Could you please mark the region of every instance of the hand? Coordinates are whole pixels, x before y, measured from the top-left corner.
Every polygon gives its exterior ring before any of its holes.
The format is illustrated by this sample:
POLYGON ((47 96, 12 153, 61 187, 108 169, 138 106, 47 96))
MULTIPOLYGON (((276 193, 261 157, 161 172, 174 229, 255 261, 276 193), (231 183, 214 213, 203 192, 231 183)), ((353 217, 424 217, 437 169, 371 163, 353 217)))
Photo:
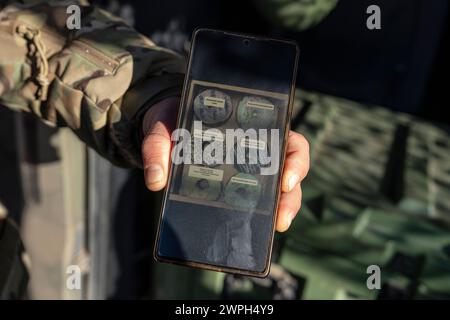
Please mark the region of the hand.
MULTIPOLYGON (((149 109, 145 115, 143 121, 143 126, 144 140, 142 146, 142 154, 146 186, 152 191, 158 191, 164 188, 167 182, 169 167, 169 161, 171 153, 171 133, 175 129, 180 99, 173 97, 164 100, 156 104, 149 109)), ((287 230, 300 208, 302 195, 300 182, 307 176, 309 168, 309 145, 306 139, 300 134, 290 130, 287 146, 287 151, 283 173, 281 192, 276 225, 276 231, 283 232, 287 230)))

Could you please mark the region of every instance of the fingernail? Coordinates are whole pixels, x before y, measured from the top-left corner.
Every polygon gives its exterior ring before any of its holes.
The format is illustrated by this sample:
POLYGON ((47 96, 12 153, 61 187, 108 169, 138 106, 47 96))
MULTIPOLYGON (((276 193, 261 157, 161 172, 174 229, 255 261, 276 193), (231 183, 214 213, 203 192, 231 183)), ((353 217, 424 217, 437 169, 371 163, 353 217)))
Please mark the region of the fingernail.
POLYGON ((146 172, 147 183, 151 184, 159 182, 162 180, 164 176, 163 171, 161 166, 156 164, 152 164, 147 167, 146 172))
POLYGON ((299 180, 299 176, 297 175, 292 175, 289 179, 288 183, 289 191, 293 189, 295 187, 299 180))
POLYGON ((295 214, 294 212, 289 212, 286 218, 287 227, 289 228, 294 218, 295 214))

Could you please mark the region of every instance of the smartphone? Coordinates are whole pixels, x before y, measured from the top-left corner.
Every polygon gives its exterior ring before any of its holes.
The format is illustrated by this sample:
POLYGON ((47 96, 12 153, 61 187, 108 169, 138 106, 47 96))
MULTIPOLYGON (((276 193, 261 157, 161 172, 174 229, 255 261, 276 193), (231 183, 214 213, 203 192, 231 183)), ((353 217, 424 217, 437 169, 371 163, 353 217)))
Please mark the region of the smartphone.
POLYGON ((173 145, 168 185, 165 191, 153 256, 158 261, 218 271, 265 277, 269 272, 285 150, 294 95, 299 51, 295 42, 284 40, 252 36, 211 29, 197 29, 193 34, 187 71, 182 95, 177 127, 172 137, 173 145))

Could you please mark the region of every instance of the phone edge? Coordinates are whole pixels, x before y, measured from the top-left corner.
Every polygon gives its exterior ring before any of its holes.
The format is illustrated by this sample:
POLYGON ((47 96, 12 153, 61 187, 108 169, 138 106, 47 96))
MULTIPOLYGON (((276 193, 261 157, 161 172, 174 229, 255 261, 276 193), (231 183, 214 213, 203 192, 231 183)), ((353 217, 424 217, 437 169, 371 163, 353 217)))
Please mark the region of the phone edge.
MULTIPOLYGON (((159 244, 163 213, 166 205, 169 188, 172 178, 172 163, 170 159, 167 185, 164 190, 163 201, 159 214, 157 230, 154 243, 153 252, 153 257, 156 262, 168 263, 181 266, 197 268, 206 270, 236 274, 265 278, 270 273, 271 260, 278 213, 277 209, 279 204, 281 192, 281 182, 284 170, 284 166, 286 154, 286 147, 290 129, 290 121, 292 116, 293 104, 295 99, 296 81, 298 70, 298 65, 300 50, 297 42, 288 39, 276 38, 239 33, 231 31, 220 30, 209 28, 197 27, 193 32, 185 76, 182 93, 180 101, 180 108, 185 102, 187 91, 187 85, 186 78, 190 72, 191 64, 196 37, 199 32, 206 31, 218 32, 243 37, 258 38, 270 41, 277 41, 292 44, 295 48, 295 58, 290 92, 289 97, 288 111, 283 142, 282 159, 280 163, 282 171, 278 178, 276 202, 275 205, 275 213, 273 213, 272 226, 270 237, 270 241, 268 241, 268 254, 267 254, 264 268, 261 272, 242 269, 232 268, 185 260, 181 261, 173 258, 169 259, 164 257, 159 256, 157 251, 159 244)), ((184 110, 178 112, 176 128, 180 128, 179 127, 184 110)))

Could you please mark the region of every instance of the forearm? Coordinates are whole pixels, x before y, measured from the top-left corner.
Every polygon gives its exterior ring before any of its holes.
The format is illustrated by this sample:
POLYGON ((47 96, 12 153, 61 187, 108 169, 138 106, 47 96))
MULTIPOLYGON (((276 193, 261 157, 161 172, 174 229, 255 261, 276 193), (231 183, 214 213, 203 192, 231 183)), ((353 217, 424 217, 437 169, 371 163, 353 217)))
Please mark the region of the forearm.
POLYGON ((0 103, 14 109, 30 111, 51 125, 66 125, 72 128, 80 138, 103 155, 117 164, 141 166, 140 145, 140 119, 147 108, 158 101, 167 97, 180 94, 184 69, 184 60, 173 52, 157 47, 148 39, 126 25, 119 19, 101 10, 87 6, 81 6, 81 29, 70 31, 65 26, 67 2, 49 2, 27 6, 13 4, 0 10, 0 39, 2 50, 0 50, 0 103))

